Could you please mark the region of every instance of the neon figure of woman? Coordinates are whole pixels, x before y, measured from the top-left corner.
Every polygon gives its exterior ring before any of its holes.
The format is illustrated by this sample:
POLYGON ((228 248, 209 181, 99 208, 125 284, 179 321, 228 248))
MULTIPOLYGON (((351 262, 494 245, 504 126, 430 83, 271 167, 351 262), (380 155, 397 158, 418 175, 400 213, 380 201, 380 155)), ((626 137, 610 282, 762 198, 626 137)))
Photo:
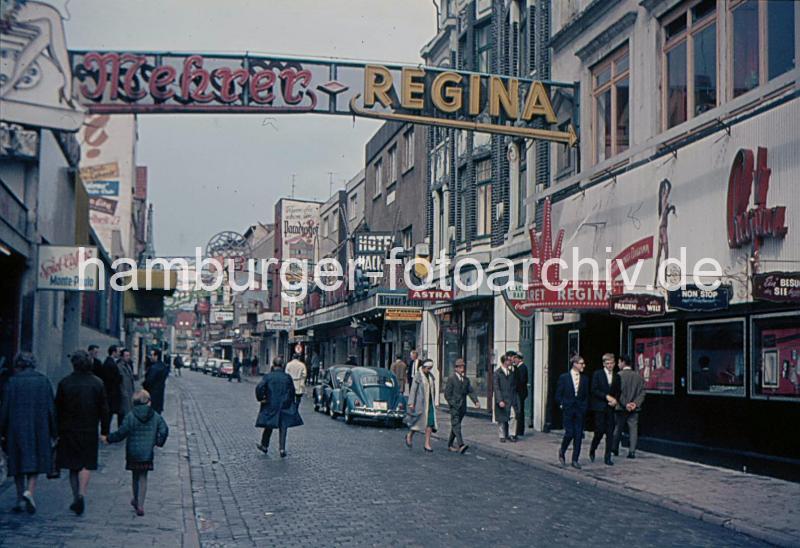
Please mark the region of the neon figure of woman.
POLYGON ((10 27, 15 24, 38 33, 21 51, 17 59, 11 76, 5 81, 0 83, 0 96, 4 95, 18 84, 30 66, 43 52, 47 52, 52 62, 60 73, 64 81, 64 85, 59 90, 59 96, 60 100, 72 106, 72 95, 73 91, 71 69, 68 56, 61 14, 57 8, 40 2, 24 0, 14 0, 6 6, 2 15, 4 25, 10 27))
POLYGON ((658 246, 655 261, 656 265, 654 279, 654 285, 657 285, 659 268, 662 260, 669 257, 668 226, 668 216, 671 213, 677 217, 675 206, 669 203, 669 197, 671 190, 671 182, 667 179, 663 179, 660 184, 658 194, 658 215, 659 219, 658 232, 658 246))

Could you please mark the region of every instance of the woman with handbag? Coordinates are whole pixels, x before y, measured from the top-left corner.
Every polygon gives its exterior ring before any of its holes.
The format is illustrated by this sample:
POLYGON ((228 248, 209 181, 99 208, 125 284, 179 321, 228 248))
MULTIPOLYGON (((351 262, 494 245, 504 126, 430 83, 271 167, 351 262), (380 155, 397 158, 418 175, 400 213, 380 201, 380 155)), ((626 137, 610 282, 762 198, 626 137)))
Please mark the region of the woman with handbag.
POLYGON ((424 433, 425 437, 424 450, 429 453, 433 452, 431 445, 431 434, 437 430, 437 422, 434 397, 435 391, 435 378, 431 372, 434 366, 433 360, 427 358, 420 366, 412 382, 405 421, 410 430, 405 439, 405 443, 408 448, 412 448, 413 436, 415 432, 424 433))
POLYGON ((0 409, 0 435, 3 439, 3 447, 7 457, 8 477, 14 477, 17 493, 17 502, 13 509, 16 513, 26 511, 30 514, 35 513, 34 491, 38 474, 48 474, 52 469, 52 443, 56 433, 56 420, 52 387, 46 376, 34 370, 36 366, 36 360, 31 353, 23 352, 16 356, 13 365, 14 373, 10 378, 5 388, 0 409))

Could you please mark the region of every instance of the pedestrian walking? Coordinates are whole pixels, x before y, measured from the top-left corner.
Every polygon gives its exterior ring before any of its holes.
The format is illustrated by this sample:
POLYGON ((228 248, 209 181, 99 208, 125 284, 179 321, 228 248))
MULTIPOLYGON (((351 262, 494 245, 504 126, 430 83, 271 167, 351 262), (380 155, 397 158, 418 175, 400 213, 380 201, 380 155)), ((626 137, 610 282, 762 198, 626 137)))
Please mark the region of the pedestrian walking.
POLYGON ((120 389, 122 381, 117 363, 118 363, 120 355, 119 348, 115 345, 108 346, 108 354, 99 371, 94 373, 97 376, 103 381, 104 388, 109 408, 110 418, 117 414, 118 425, 125 416, 120 414, 120 404, 121 394, 120 389))
POLYGON ((614 410, 616 406, 620 390, 620 384, 619 375, 614 372, 615 364, 614 354, 607 353, 602 356, 603 368, 595 371, 592 377, 590 406, 594 414, 594 433, 590 448, 589 456, 591 462, 595 462, 595 454, 601 440, 605 437, 604 463, 609 466, 613 464, 611 457, 615 424, 614 410))
POLYGON ((584 419, 588 406, 589 390, 588 381, 582 373, 585 367, 585 361, 581 356, 576 354, 571 359, 571 367, 570 371, 561 375, 558 380, 555 397, 557 402, 562 410, 565 431, 559 452, 558 458, 562 466, 566 466, 565 457, 566 450, 572 442, 573 444, 571 464, 575 469, 581 469, 579 459, 583 434, 584 419))
POLYGON ((298 408, 305 389, 305 383, 307 376, 307 370, 305 365, 301 360, 299 354, 294 354, 292 359, 286 366, 286 372, 292 379, 294 384, 295 390, 296 403, 298 408))
POLYGON ((227 378, 230 383, 234 378, 241 383, 241 368, 242 364, 238 357, 235 357, 233 361, 233 371, 232 375, 227 378))
POLYGON ((166 381, 170 371, 165 363, 161 361, 162 354, 160 349, 154 349, 151 354, 151 365, 147 371, 142 387, 149 392, 153 409, 159 414, 163 414, 166 381))
POLYGON ((13 373, 8 380, 0 409, 0 436, 7 461, 7 475, 14 478, 18 500, 12 510, 18 513, 24 510, 31 514, 35 513, 36 509, 34 498, 37 476, 51 471, 53 467, 52 445, 57 433, 56 416, 52 387, 47 377, 36 371, 36 361, 32 353, 22 352, 16 356, 13 362, 13 373))
POLYGON ((347 361, 346 359, 345 365, 356 366, 358 365, 356 357, 352 355, 349 355, 347 361))
POLYGON ((255 391, 256 398, 261 404, 255 427, 264 428, 258 449, 267 455, 272 431, 277 428, 279 432, 279 453, 282 458, 286 456, 286 447, 287 429, 289 428, 303 425, 295 395, 295 384, 291 376, 284 372, 283 360, 277 356, 273 361, 271 371, 263 377, 255 391))
POLYGON ((88 345, 87 351, 92 361, 92 371, 96 376, 102 380, 102 370, 103 362, 98 358, 99 350, 99 346, 94 344, 88 345))
POLYGON ((86 495, 91 471, 97 470, 98 454, 98 425, 100 429, 100 436, 105 440, 109 430, 109 410, 103 383, 91 372, 92 362, 87 352, 78 350, 70 357, 74 372, 61 380, 58 386, 55 401, 58 420, 58 433, 57 462, 60 469, 68 469, 73 501, 69 508, 79 516, 84 512, 86 495))
POLYGON ((252 372, 251 375, 254 376, 258 375, 259 371, 258 370, 258 361, 259 361, 257 356, 254 356, 251 360, 251 368, 252 372))
POLYGON ((630 358, 622 355, 619 360, 620 374, 619 372, 620 389, 618 401, 615 410, 615 423, 613 450, 615 455, 619 455, 619 445, 625 423, 628 427, 629 437, 629 446, 627 458, 634 459, 638 440, 638 426, 639 414, 645 399, 644 381, 639 373, 632 370, 630 358))
POLYGON ((397 354, 395 362, 391 365, 390 369, 397 379, 399 388, 400 394, 405 394, 407 375, 407 371, 408 367, 402 358, 402 354, 397 354))
POLYGON ((120 377, 120 383, 119 392, 120 396, 119 401, 118 418, 117 427, 119 428, 123 420, 131 410, 132 406, 132 399, 135 389, 135 378, 130 350, 126 348, 121 351, 121 357, 117 364, 120 377))
POLYGON ((515 363, 515 379, 518 399, 517 408, 518 414, 516 424, 516 430, 515 434, 517 437, 525 435, 525 423, 526 411, 525 404, 529 394, 528 390, 529 376, 527 365, 524 362, 522 354, 512 350, 515 363))
POLYGON ((467 397, 471 399, 476 407, 480 407, 479 400, 475 397, 473 388, 469 379, 465 376, 466 366, 464 358, 458 358, 454 365, 454 373, 448 379, 445 386, 445 398, 449 406, 451 422, 451 431, 448 442, 449 451, 464 453, 468 447, 463 441, 461 424, 467 410, 467 397))
POLYGON ((318 351, 314 350, 311 357, 311 375, 309 381, 312 386, 318 385, 318 382, 321 364, 321 360, 318 351))
POLYGON ((508 441, 516 442, 517 400, 517 393, 515 373, 510 368, 512 360, 508 355, 501 355, 500 364, 493 372, 493 392, 495 421, 498 425, 499 438, 501 443, 508 441))
POLYGON ((412 382, 410 392, 406 418, 406 423, 410 430, 405 439, 406 446, 410 449, 413 445, 413 435, 417 432, 425 434, 424 448, 426 452, 432 453, 431 436, 438 428, 435 407, 434 395, 435 391, 435 380, 431 372, 434 366, 433 360, 426 358, 421 364, 412 382))
POLYGON ((184 363, 181 355, 177 355, 174 360, 175 371, 177 376, 182 376, 182 371, 181 371, 184 366, 184 363))
POLYGON ((154 470, 154 446, 163 447, 167 439, 169 432, 168 427, 163 417, 152 409, 150 394, 144 390, 139 390, 132 397, 132 411, 128 413, 118 430, 109 434, 107 439, 108 443, 115 443, 126 439, 126 469, 132 472, 132 497, 131 504, 138 516, 144 516, 144 503, 146 495, 148 472, 154 470))

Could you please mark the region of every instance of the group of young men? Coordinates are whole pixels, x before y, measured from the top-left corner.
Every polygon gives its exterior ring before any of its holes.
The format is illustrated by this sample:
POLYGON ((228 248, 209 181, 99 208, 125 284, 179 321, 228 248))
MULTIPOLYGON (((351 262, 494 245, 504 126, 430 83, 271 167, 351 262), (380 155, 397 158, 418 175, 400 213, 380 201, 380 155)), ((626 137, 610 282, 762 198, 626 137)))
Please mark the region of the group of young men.
POLYGON ((557 384, 555 398, 563 413, 564 433, 558 456, 561 465, 566 466, 566 450, 572 443, 571 466, 577 469, 581 468, 579 461, 586 412, 590 409, 594 412, 595 426, 589 454, 591 462, 595 461, 595 453, 601 440, 605 437, 604 463, 609 466, 614 464, 610 455, 618 455, 620 441, 624 425, 628 425, 630 440, 627 458, 635 458, 638 435, 638 417, 645 398, 644 382, 641 376, 632 369, 630 359, 623 355, 618 359, 619 372, 615 371, 616 360, 614 354, 607 353, 603 355, 603 368, 594 372, 591 383, 583 372, 586 361, 579 355, 572 356, 570 371, 560 376, 557 384))

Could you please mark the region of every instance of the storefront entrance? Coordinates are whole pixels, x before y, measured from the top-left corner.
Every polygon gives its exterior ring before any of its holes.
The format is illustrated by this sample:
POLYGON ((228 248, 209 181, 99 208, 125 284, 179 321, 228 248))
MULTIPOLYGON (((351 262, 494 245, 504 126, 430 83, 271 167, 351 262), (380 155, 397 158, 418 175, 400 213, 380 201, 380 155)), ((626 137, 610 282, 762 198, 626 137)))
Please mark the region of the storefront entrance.
POLYGON ((0 270, 3 274, 0 278, 0 364, 4 361, 10 363, 14 356, 18 351, 17 344, 19 337, 19 302, 21 275, 24 268, 24 259, 15 253, 9 256, 0 255, 0 270))
MULTIPOLYGON (((620 351, 621 321, 606 314, 584 314, 579 322, 549 327, 549 350, 548 385, 545 424, 545 431, 563 428, 562 416, 555 399, 555 392, 559 376, 569 370, 571 356, 577 353, 583 357, 586 363, 584 374, 590 378, 594 371, 602 367, 602 354, 609 352, 619 355, 620 351)), ((587 429, 591 429, 591 421, 587 421, 587 429)))

